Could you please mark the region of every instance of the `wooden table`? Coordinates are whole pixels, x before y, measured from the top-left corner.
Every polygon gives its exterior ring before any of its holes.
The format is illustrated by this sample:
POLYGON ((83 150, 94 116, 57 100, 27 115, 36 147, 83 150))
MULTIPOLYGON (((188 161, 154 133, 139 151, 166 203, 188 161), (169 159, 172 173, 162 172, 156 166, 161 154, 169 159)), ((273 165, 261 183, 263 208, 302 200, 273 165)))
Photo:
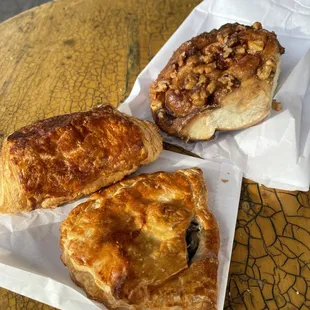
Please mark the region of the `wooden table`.
MULTIPOLYGON (((182 22, 199 0, 158 0, 154 1, 132 0, 58 0, 22 14, 0 25, 0 126, 1 142, 4 136, 16 129, 36 120, 62 113, 83 110, 103 102, 109 102, 114 105, 121 103, 128 95, 137 75, 182 22)), ((226 299, 226 309, 310 309, 310 192, 288 192, 266 188, 248 180, 243 180, 242 190, 236 232, 226 299)), ((10 292, 0 288, 0 309, 53 309, 49 307, 10 292)))

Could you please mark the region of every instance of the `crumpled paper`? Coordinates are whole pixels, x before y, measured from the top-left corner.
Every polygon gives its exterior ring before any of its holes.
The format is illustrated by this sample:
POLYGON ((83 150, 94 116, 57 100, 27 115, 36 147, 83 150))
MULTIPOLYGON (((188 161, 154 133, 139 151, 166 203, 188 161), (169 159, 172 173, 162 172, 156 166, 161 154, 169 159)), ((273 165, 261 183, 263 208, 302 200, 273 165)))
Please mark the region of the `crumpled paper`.
POLYGON ((310 107, 310 1, 304 0, 208 0, 198 5, 137 78, 131 93, 125 102, 120 108, 137 117, 144 119, 152 120, 149 104, 148 93, 149 86, 166 64, 174 51, 184 42, 202 32, 211 30, 229 22, 237 22, 251 25, 256 21, 261 21, 264 27, 277 33, 280 43, 285 47, 286 51, 282 58, 281 73, 275 98, 282 103, 282 112, 272 111, 269 117, 261 123, 253 127, 235 132, 224 132, 218 133, 213 141, 192 143, 186 143, 177 138, 164 135, 165 141, 182 147, 202 157, 210 160, 231 162, 244 172, 245 177, 270 187, 291 190, 308 190, 310 179, 309 163, 310 159, 310 120, 309 115, 310 107))
MULTIPOLYGON (((85 200, 85 198, 54 210, 36 210, 32 212, 13 215, 0 215, 0 286, 61 309, 75 310, 96 309, 106 309, 103 305, 88 299, 83 291, 72 282, 68 271, 60 259, 61 251, 59 246, 60 224, 74 207, 85 200)), ((195 167, 200 167, 203 171, 209 194, 209 206, 217 221, 219 226, 221 242, 219 255, 218 292, 219 290, 218 301, 219 309, 223 308, 236 222, 242 178, 242 172, 238 169, 229 164, 212 162, 182 155, 167 151, 163 151, 158 160, 151 164, 140 168, 136 174, 147 173, 159 171, 173 171, 184 168, 195 167)))

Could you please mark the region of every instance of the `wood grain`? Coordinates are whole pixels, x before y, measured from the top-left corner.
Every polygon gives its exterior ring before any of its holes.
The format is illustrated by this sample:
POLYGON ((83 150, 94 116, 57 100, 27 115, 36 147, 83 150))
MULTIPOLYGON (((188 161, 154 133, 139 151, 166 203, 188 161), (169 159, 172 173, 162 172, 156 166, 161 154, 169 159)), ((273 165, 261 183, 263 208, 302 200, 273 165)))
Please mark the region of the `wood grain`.
MULTIPOLYGON (((103 102, 109 102, 116 106, 122 102, 128 95, 137 75, 182 22, 199 0, 159 0, 155 1, 129 0, 59 0, 26 12, 0 25, 1 38, 0 43, 0 143, 5 135, 23 126, 39 119, 63 113, 83 110, 103 102)), ((225 305, 226 309, 303 309, 310 309, 310 227, 308 223, 310 216, 310 193, 279 191, 261 186, 249 180, 243 181, 235 239, 225 305)), ((54 309, 0 288, 0 309, 54 309)), ((179 152, 180 149, 165 145, 171 149, 179 152)))

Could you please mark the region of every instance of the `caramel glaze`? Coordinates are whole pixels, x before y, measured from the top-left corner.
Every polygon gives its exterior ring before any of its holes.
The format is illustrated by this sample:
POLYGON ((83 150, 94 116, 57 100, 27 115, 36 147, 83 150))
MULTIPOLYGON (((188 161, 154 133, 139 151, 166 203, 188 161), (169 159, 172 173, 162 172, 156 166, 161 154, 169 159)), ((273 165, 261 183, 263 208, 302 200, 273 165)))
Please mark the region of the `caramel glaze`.
POLYGON ((150 87, 150 99, 153 116, 155 121, 160 128, 171 135, 178 135, 181 129, 195 116, 205 110, 220 108, 222 98, 235 90, 244 81, 254 76, 259 79, 272 81, 276 68, 276 55, 284 53, 284 49, 278 41, 275 33, 262 29, 261 23, 257 22, 250 27, 236 23, 223 25, 220 29, 202 33, 181 45, 175 52, 156 80, 150 87))

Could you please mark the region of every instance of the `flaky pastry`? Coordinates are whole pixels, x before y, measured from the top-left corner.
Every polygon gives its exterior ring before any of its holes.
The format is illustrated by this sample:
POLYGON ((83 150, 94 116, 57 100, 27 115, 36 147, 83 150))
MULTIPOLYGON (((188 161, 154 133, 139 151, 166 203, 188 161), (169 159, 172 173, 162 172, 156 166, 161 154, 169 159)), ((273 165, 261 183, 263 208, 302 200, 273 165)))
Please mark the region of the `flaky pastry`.
POLYGON ((280 59, 285 50, 280 44, 275 33, 262 29, 261 23, 257 22, 250 27, 236 23, 223 25, 219 30, 213 30, 209 33, 205 32, 181 45, 174 53, 172 57, 150 88, 150 103, 153 116, 155 121, 159 127, 170 135, 176 136, 189 140, 208 140, 212 138, 216 130, 234 130, 251 126, 263 120, 270 112, 274 93, 280 69, 280 59))
POLYGON ((73 281, 84 289, 89 297, 103 303, 110 309, 202 309, 217 310, 217 282, 219 235, 217 223, 208 208, 207 193, 201 169, 193 168, 170 173, 162 172, 142 175, 122 181, 92 195, 89 200, 72 210, 61 226, 61 235, 62 261, 68 267, 73 281))
POLYGON ((0 213, 13 213, 41 208, 54 208, 61 204, 91 193, 103 187, 119 181, 125 176, 137 170, 139 166, 152 162, 158 157, 162 149, 162 138, 157 127, 150 122, 140 120, 121 113, 109 105, 104 105, 86 112, 81 112, 58 116, 43 120, 21 129, 8 136, 4 142, 0 160, 0 213))

